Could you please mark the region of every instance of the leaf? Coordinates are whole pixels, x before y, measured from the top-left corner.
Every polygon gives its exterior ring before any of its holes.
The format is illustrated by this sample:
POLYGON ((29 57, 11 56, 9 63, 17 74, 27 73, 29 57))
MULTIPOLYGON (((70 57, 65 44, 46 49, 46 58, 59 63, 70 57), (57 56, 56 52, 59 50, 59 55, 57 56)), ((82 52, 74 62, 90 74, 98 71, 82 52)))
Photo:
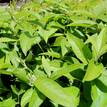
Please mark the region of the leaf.
POLYGON ((4 99, 1 103, 0 101, 0 106, 3 107, 15 107, 16 103, 14 99, 10 98, 9 98, 5 100, 4 99))
POLYGON ((77 107, 78 103, 73 100, 75 98, 75 94, 72 94, 72 95, 67 92, 58 84, 54 81, 48 78, 38 78, 35 82, 35 84, 34 84, 38 89, 40 92, 41 92, 50 99, 56 103, 60 104, 67 107, 77 107))
POLYGON ((70 64, 72 65, 67 65, 63 67, 57 71, 53 73, 52 72, 51 78, 55 80, 56 79, 60 77, 65 75, 66 74, 71 73, 71 72, 80 68, 83 68, 85 66, 82 64, 70 64))
POLYGON ((97 79, 100 80, 107 88, 107 71, 103 72, 102 75, 97 79))
POLYGON ((97 36, 99 35, 95 34, 91 36, 88 36, 88 38, 86 42, 84 43, 88 44, 86 43, 91 43, 92 45, 92 50, 93 56, 95 59, 96 60, 98 55, 97 44, 96 40, 97 42, 97 36))
POLYGON ((73 99, 72 99, 75 105, 75 106, 79 105, 79 99, 80 101, 79 97, 80 99, 79 95, 80 97, 80 92, 78 88, 74 86, 69 86, 71 87, 67 87, 63 89, 71 96, 73 96, 73 99))
POLYGON ((14 49, 13 51, 9 52, 6 57, 8 57, 12 65, 17 68, 19 65, 19 58, 17 53, 14 49))
POLYGON ((5 70, 0 70, 0 74, 11 75, 13 74, 13 72, 5 70))
POLYGON ((76 37, 71 34, 67 34, 68 42, 69 42, 71 46, 73 51, 77 57, 78 58, 85 64, 87 64, 87 59, 86 61, 85 57, 83 53, 83 50, 82 50, 84 46, 84 43, 81 41, 82 40, 76 37))
POLYGON ((16 42, 17 40, 5 37, 1 37, 0 39, 0 43, 5 42, 16 42))
POLYGON ((25 107, 26 105, 30 100, 34 90, 31 88, 27 90, 23 95, 21 99, 21 107, 25 107))
POLYGON ((60 54, 56 52, 55 52, 51 49, 52 50, 48 50, 48 52, 41 53, 40 55, 45 55, 52 56, 54 58, 55 57, 56 58, 60 58, 60 54))
POLYGON ((106 90, 107 86, 107 71, 105 70, 100 77, 95 80, 95 83, 99 89, 105 92, 107 92, 107 88, 106 90))
POLYGON ((107 105, 107 93, 105 93, 98 89, 96 85, 92 85, 92 91, 91 92, 93 96, 93 102, 91 106, 92 107, 106 107, 107 105))
POLYGON ((92 58, 92 53, 89 47, 87 46, 89 45, 84 45, 83 50, 82 48, 83 52, 83 53, 85 57, 87 60, 91 60, 92 58))
POLYGON ((27 54, 27 52, 32 46, 33 45, 39 42, 40 42, 40 38, 36 37, 38 36, 34 37, 30 37, 32 36, 27 32, 26 33, 22 33, 20 36, 20 45, 22 50, 25 55, 27 54))
POLYGON ((66 26, 76 26, 89 27, 96 24, 94 21, 88 20, 75 20, 74 22, 66 26))
POLYGON ((100 64, 96 65, 93 60, 91 60, 88 65, 88 67, 86 71, 86 73, 83 79, 83 83, 85 81, 91 81, 95 79, 99 76, 101 75, 99 74, 102 74, 104 70, 104 68, 103 64, 100 64))
POLYGON ((42 95, 39 91, 35 89, 32 95, 29 103, 29 107, 39 107, 41 105, 45 98, 46 97, 42 95))
POLYGON ((103 28, 98 36, 97 43, 97 48, 99 53, 101 49, 107 42, 107 35, 106 37, 107 33, 107 28, 103 28))
POLYGON ((49 77, 50 77, 52 69, 51 68, 49 64, 49 60, 47 58, 46 60, 44 56, 42 56, 42 64, 45 71, 49 77))
POLYGON ((11 88, 14 94, 18 95, 18 91, 15 85, 11 85, 11 88))
POLYGON ((107 35, 106 37, 107 33, 107 29, 105 26, 101 31, 99 35, 88 36, 88 40, 85 42, 88 43, 90 42, 92 44, 93 54, 95 58, 96 59, 97 59, 103 54, 106 52, 107 52, 107 47, 106 49, 107 41, 107 35))
POLYGON ((6 9, 1 6, 0 7, 0 19, 2 23, 2 20, 4 24, 4 21, 9 21, 11 18, 10 14, 8 14, 10 13, 6 11, 6 9))
POLYGON ((57 68, 53 67, 50 63, 50 60, 45 58, 46 57, 42 56, 42 64, 45 71, 49 77, 51 76, 51 72, 54 71, 56 71, 57 68))
POLYGON ((19 79, 27 83, 29 83, 29 81, 26 70, 19 68, 13 70, 13 74, 19 79))
POLYGON ((39 32, 40 36, 45 40, 46 44, 50 36, 56 32, 58 30, 54 28, 52 28, 48 30, 42 29, 43 28, 39 29, 39 32))

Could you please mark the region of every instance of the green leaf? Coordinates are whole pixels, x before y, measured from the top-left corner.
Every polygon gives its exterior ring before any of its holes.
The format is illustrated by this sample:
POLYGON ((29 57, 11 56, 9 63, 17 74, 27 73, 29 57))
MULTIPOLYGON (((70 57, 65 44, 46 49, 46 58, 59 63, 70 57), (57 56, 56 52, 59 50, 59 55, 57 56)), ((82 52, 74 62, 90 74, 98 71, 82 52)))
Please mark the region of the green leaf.
POLYGON ((54 43, 54 46, 60 46, 61 48, 62 56, 63 56, 69 51, 67 49, 68 43, 65 37, 62 36, 64 35, 57 37, 54 43))
POLYGON ((107 107, 107 93, 105 93, 98 89, 96 85, 92 85, 92 90, 91 90, 93 101, 92 105, 90 106, 93 107, 107 107))
POLYGON ((29 107, 39 107, 41 105, 45 98, 45 96, 44 96, 36 89, 35 89, 32 95, 29 103, 29 107))
POLYGON ((107 85, 107 71, 105 70, 99 78, 95 81, 96 85, 101 89, 99 90, 103 90, 106 91, 107 85))
POLYGON ((88 67, 86 71, 86 73, 83 79, 83 83, 85 81, 91 81, 95 79, 103 73, 104 69, 104 68, 103 64, 100 64, 96 65, 93 60, 91 60, 88 65, 88 67))
POLYGON ((52 69, 50 65, 49 64, 49 59, 45 59, 45 58, 46 57, 42 56, 42 64, 45 71, 49 77, 50 77, 52 69))
POLYGON ((96 60, 98 55, 97 44, 96 40, 97 42, 97 36, 99 35, 95 34, 91 36, 88 36, 88 38, 86 42, 86 44, 89 43, 93 44, 92 45, 92 50, 93 56, 95 59, 96 60))
POLYGON ((10 98, 9 98, 5 100, 4 99, 1 103, 0 101, 0 106, 3 107, 15 107, 16 103, 14 99, 10 98))
POLYGON ((18 95, 18 91, 15 85, 11 85, 11 88, 14 94, 18 95))
POLYGON ((54 58, 55 57, 56 58, 60 58, 60 54, 56 52, 55 52, 51 49, 49 50, 48 51, 48 52, 41 53, 40 55, 45 55, 52 56, 54 58))
POLYGON ((17 53, 14 49, 13 51, 9 52, 6 57, 8 57, 11 63, 14 67, 18 67, 19 65, 19 61, 20 61, 17 53))
POLYGON ((84 45, 83 41, 80 41, 82 40, 76 37, 71 34, 67 34, 68 41, 71 46, 73 51, 77 57, 78 58, 85 64, 87 64, 87 59, 86 61, 85 57, 83 53, 83 49, 84 45))
POLYGON ((42 64, 45 71, 49 77, 51 76, 51 72, 54 71, 55 71, 57 70, 58 69, 50 64, 50 60, 48 58, 46 59, 43 55, 42 57, 42 64))
POLYGON ((27 32, 23 33, 20 35, 20 45, 22 50, 25 55, 27 54, 27 52, 32 46, 33 45, 40 42, 40 38, 36 37, 38 36, 33 37, 27 32))
POLYGON ((71 96, 71 93, 65 91, 64 88, 63 88, 58 84, 54 81, 48 78, 38 78, 35 82, 35 84, 34 84, 38 89, 40 92, 41 92, 50 99, 56 103, 60 104, 67 107, 77 107, 78 103, 77 102, 79 101, 75 102, 75 99, 74 101, 76 95, 75 94, 74 92, 71 96))
POLYGON ((0 74, 11 75, 13 74, 13 72, 5 70, 0 70, 0 74))
POLYGON ((80 97, 80 92, 78 88, 74 86, 69 86, 71 87, 67 87, 63 89, 71 96, 73 96, 73 99, 72 99, 75 105, 75 106, 79 105, 80 97))
POLYGON ((1 37, 0 39, 0 43, 5 42, 16 42, 18 40, 5 37, 1 37))
POLYGON ((107 71, 103 72, 102 75, 97 79, 99 80, 106 86, 107 86, 107 71))
POLYGON ((71 73, 71 72, 80 68, 80 69, 84 67, 84 65, 82 64, 70 64, 72 65, 68 65, 64 66, 58 70, 56 72, 52 73, 51 78, 55 80, 56 79, 60 77, 65 75, 66 74, 71 73))
POLYGON ((42 29, 43 28, 39 29, 39 32, 40 36, 45 40, 46 44, 50 36, 52 36, 52 34, 53 34, 58 30, 54 28, 52 28, 48 30, 42 29))
POLYGON ((96 24, 94 21, 88 20, 75 20, 74 22, 66 26, 76 26, 89 27, 96 24))
POLYGON ((29 103, 32 96, 34 90, 31 88, 27 90, 23 95, 21 99, 21 107, 25 107, 27 103, 29 103))
POLYGON ((103 54, 106 52, 107 52, 107 47, 106 49, 107 43, 106 45, 107 41, 107 35, 106 37, 107 33, 107 29, 105 26, 101 31, 99 35, 95 34, 97 35, 88 36, 88 40, 85 42, 88 43, 90 42, 92 45, 93 54, 95 58, 96 59, 97 59, 103 54))
POLYGON ((27 74, 26 70, 19 68, 13 70, 13 74, 19 79, 27 83, 29 83, 28 75, 27 74))

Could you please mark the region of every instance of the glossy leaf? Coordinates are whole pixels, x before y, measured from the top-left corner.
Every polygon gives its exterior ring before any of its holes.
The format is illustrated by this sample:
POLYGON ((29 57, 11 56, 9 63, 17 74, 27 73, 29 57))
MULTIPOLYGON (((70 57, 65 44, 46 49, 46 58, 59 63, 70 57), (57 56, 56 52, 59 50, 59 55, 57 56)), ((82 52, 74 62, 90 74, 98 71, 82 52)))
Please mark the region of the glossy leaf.
POLYGON ((83 79, 83 83, 85 81, 91 81, 95 79, 99 76, 104 72, 104 66, 101 64, 96 65, 93 60, 91 60, 88 65, 88 67, 86 71, 86 73, 83 79))
POLYGON ((27 90, 24 94, 21 99, 21 107, 25 107, 25 106, 30 100, 34 90, 31 88, 27 90))
POLYGON ((75 97, 75 96, 74 92, 72 95, 65 91, 59 84, 52 80, 47 78, 40 78, 35 81, 35 85, 38 89, 40 91, 46 96, 52 100, 53 101, 64 106, 71 107, 75 107, 79 104, 78 103, 74 101, 75 97))
POLYGON ((100 106, 106 107, 107 105, 107 101, 106 103, 107 99, 107 93, 105 93, 100 90, 95 86, 97 85, 93 85, 92 88, 92 96, 94 94, 93 98, 93 102, 91 106, 92 107, 102 107, 100 106), (95 94, 96 92, 96 96, 95 94))
POLYGON ((10 38, 9 38, 4 37, 0 38, 0 43, 3 42, 13 42, 17 41, 17 40, 10 38))
POLYGON ((70 64, 72 65, 67 65, 63 67, 57 71, 52 74, 51 77, 52 79, 56 79, 60 77, 65 75, 66 74, 70 73, 75 70, 79 69, 80 68, 81 69, 85 66, 82 64, 70 64))
POLYGON ((52 28, 48 30, 42 29, 39 30, 39 33, 45 41, 47 43, 48 40, 50 36, 56 32, 58 30, 56 29, 52 28))
POLYGON ((107 28, 103 28, 99 35, 94 35, 90 37, 91 36, 89 36, 87 41, 85 42, 91 42, 92 44, 93 54, 96 59, 97 59, 103 54, 107 51, 106 47, 107 39, 107 35, 106 37, 107 31, 106 30, 107 28))
POLYGON ((3 107, 15 107, 16 103, 14 99, 10 98, 9 98, 5 100, 4 99, 1 103, 0 101, 0 106, 3 107))
POLYGON ((26 33, 22 33, 20 36, 20 45, 22 50, 25 55, 27 54, 27 52, 31 47, 33 45, 39 42, 40 40, 40 38, 36 37, 32 37, 27 31, 26 33))
POLYGON ((43 102, 45 98, 46 97, 42 95, 38 90, 34 90, 34 92, 33 92, 29 103, 29 107, 39 107, 43 102))
POLYGON ((70 34, 68 36, 67 34, 68 42, 69 42, 71 46, 73 51, 78 58, 84 63, 86 64, 87 62, 87 60, 86 60, 82 50, 84 46, 84 43, 78 38, 70 34))

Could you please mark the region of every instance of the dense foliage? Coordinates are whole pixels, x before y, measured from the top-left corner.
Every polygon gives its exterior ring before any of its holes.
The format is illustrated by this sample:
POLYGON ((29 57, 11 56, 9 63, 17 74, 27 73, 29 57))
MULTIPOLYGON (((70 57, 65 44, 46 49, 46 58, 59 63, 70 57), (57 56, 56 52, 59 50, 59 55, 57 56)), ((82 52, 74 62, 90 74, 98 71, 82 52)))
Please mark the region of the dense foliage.
POLYGON ((24 5, 20 8, 17 8, 14 1, 7 9, 0 7, 0 107, 38 107, 102 107, 107 107, 107 69, 106 71, 107 63, 107 0, 39 0, 35 0, 24 5))

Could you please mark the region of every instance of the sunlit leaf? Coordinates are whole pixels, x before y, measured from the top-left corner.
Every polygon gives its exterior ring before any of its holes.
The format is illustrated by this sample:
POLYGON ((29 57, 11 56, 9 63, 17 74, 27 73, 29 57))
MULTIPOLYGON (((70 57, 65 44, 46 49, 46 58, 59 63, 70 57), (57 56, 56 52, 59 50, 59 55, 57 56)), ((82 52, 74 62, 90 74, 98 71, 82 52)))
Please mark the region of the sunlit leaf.
POLYGON ((38 89, 40 91, 46 96, 49 98, 53 101, 64 106, 71 107, 76 107, 78 105, 78 101, 76 101, 74 100, 77 95, 78 91, 77 93, 72 93, 72 96, 71 93, 64 91, 66 90, 62 88, 59 84, 52 80, 47 78, 40 78, 35 81, 35 85, 38 89))
POLYGON ((25 106, 30 100, 34 90, 31 88, 27 90, 24 94, 21 99, 21 107, 25 107, 25 106))
POLYGON ((104 72, 104 66, 102 64, 98 64, 98 65, 93 62, 95 61, 91 60, 88 65, 88 67, 86 71, 86 73, 83 79, 83 83, 85 81, 91 81, 95 79, 99 76, 104 72))

